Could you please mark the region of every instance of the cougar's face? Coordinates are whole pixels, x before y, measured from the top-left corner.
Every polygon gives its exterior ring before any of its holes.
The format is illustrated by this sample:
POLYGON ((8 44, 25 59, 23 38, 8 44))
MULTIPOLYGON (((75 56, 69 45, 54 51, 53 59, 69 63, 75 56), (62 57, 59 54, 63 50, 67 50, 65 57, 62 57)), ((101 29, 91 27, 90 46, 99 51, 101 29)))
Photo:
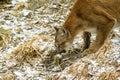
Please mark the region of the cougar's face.
POLYGON ((69 38, 69 34, 68 31, 62 28, 55 28, 56 32, 55 37, 55 45, 57 52, 63 52, 61 51, 65 50, 66 46, 66 44, 69 38))

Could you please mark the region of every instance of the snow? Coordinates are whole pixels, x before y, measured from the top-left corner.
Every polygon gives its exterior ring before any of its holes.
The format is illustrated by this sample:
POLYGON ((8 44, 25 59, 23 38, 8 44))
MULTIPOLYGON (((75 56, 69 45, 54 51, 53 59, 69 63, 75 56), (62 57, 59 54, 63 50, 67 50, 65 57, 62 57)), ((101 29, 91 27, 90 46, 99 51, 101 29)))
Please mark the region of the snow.
MULTIPOLYGON (((86 79, 92 80, 96 80, 100 77, 103 72, 108 73, 107 76, 111 73, 116 71, 116 67, 120 65, 120 28, 116 28, 114 29, 115 35, 115 37, 111 39, 111 42, 112 48, 109 52, 109 55, 108 53, 104 54, 101 55, 105 56, 100 59, 96 58, 96 59, 88 57, 86 57, 70 61, 69 57, 62 60, 67 62, 63 62, 63 63, 65 67, 63 68, 62 69, 61 64, 56 66, 54 66, 52 62, 52 64, 47 64, 47 67, 42 61, 49 55, 51 50, 55 50, 54 43, 55 32, 54 27, 60 27, 64 22, 69 12, 70 6, 71 8, 70 3, 61 3, 61 6, 58 6, 59 4, 56 3, 52 4, 46 4, 37 9, 33 10, 29 10, 25 8, 23 10, 19 11, 14 10, 15 5, 20 5, 19 3, 23 2, 24 3, 28 1, 26 0, 12 0, 12 4, 9 5, 13 6, 13 8, 7 9, 3 9, 0 13, 0 24, 2 28, 7 29, 11 29, 12 33, 12 39, 10 44, 4 49, 0 46, 0 79, 4 78, 4 76, 1 76, 1 73, 6 74, 9 70, 13 71, 14 74, 18 80, 46 80, 47 76, 48 77, 55 79, 57 75, 57 79, 59 79, 63 80, 65 78, 67 79, 65 80, 70 80, 75 78, 75 80, 79 80, 79 77, 80 73, 85 73, 84 71, 93 77, 89 77, 91 78, 84 76, 87 78, 83 78, 83 76, 88 74, 81 75, 83 80, 88 80, 86 79), (14 66, 18 63, 16 59, 15 61, 16 56, 12 56, 13 60, 9 55, 21 45, 30 40, 34 38, 35 37, 37 37, 36 41, 31 45, 35 48, 37 47, 40 51, 40 54, 35 57, 28 59, 27 57, 28 61, 23 61, 20 65, 14 66), (69 63, 70 63, 71 61, 72 65, 66 66, 65 65, 69 63), (58 7, 57 12, 56 9, 57 7, 58 7), (86 66, 87 64, 87 68, 86 70, 86 66)), ((76 38, 73 44, 73 48, 81 48, 82 42, 81 34, 76 37, 76 38)), ((55 55, 61 60, 64 56, 60 54, 55 55)), ((93 36, 93 40, 95 38, 94 34, 93 36)), ((116 77, 119 79, 117 80, 120 80, 120 77, 116 77)), ((53 54, 52 57, 54 57, 53 54)))

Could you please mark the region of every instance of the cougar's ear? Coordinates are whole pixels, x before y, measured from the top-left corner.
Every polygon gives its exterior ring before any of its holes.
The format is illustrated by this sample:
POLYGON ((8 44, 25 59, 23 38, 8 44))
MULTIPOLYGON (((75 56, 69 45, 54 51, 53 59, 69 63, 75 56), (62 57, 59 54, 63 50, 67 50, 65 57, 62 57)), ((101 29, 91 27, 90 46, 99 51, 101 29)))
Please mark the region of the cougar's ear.
POLYGON ((55 28, 56 32, 59 32, 65 34, 66 33, 65 29, 61 28, 54 27, 54 30, 55 28))
POLYGON ((62 33, 62 35, 64 35, 69 36, 69 32, 65 29, 64 28, 60 28, 54 27, 57 33, 58 32, 62 33))

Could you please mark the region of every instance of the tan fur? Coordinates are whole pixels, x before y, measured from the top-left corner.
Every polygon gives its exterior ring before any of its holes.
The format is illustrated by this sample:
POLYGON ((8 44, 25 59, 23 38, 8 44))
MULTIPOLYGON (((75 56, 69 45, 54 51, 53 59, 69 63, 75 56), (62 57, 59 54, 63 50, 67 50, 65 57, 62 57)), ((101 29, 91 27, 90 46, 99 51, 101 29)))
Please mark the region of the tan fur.
POLYGON ((93 53, 97 51, 102 46, 110 32, 114 26, 115 24, 120 22, 120 0, 77 0, 72 9, 68 17, 62 27, 63 28, 56 28, 55 41, 55 45, 58 52, 59 52, 63 49, 67 47, 66 44, 67 43, 71 44, 73 41, 75 37, 79 32, 86 31, 90 29, 95 29, 96 33, 96 39, 94 43, 93 41, 93 45, 92 45, 86 50, 85 51, 89 53, 93 53))

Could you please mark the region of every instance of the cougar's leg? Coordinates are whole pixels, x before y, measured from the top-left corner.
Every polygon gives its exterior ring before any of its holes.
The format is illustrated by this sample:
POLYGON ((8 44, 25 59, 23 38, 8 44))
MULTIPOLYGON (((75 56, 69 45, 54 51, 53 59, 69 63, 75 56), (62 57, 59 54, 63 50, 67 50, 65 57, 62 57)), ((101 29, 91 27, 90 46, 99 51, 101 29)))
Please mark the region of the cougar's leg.
POLYGON ((95 13, 96 11, 95 16, 97 19, 96 21, 93 21, 99 23, 95 26, 97 26, 96 30, 97 36, 96 34, 96 39, 92 45, 87 49, 85 50, 83 55, 85 56, 86 55, 90 53, 94 53, 98 51, 99 49, 104 43, 112 29, 116 22, 116 19, 105 11, 103 10, 105 9, 103 9, 99 7, 97 8, 96 9, 95 13))
POLYGON ((104 43, 112 29, 116 23, 116 19, 108 13, 103 9, 99 7, 97 7, 96 10, 96 14, 100 16, 100 21, 99 23, 98 21, 99 25, 97 25, 96 33, 97 33, 95 42, 94 42, 92 47, 91 45, 91 49, 94 49, 93 52, 96 52, 104 43))
POLYGON ((92 46, 90 47, 91 51, 95 52, 99 50, 99 49, 104 43, 107 38, 113 27, 115 22, 113 21, 111 21, 107 24, 102 26, 98 26, 97 28, 97 32, 95 33, 97 33, 95 42, 94 42, 92 46))
POLYGON ((83 33, 83 39, 84 43, 83 50, 84 52, 84 50, 89 48, 91 41, 90 36, 91 38, 91 33, 86 31, 84 32, 83 33))

